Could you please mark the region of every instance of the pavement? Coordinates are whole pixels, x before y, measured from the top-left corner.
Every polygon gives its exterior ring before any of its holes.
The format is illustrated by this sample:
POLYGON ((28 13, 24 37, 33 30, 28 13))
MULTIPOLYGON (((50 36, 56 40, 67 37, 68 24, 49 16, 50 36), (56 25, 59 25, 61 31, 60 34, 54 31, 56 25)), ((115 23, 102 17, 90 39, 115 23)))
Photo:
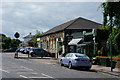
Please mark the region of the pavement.
POLYGON ((96 71, 105 73, 116 76, 120 77, 120 68, 117 68, 113 69, 112 73, 111 71, 111 67, 107 67, 98 65, 92 65, 92 69, 91 67, 92 70, 96 70, 96 71))
MULTIPOLYGON (((101 72, 115 76, 120 77, 120 68, 117 68, 113 69, 112 73, 111 71, 111 67, 107 67, 98 65, 92 65, 91 70, 98 71, 96 72, 101 72)), ((38 57, 37 59, 37 57, 33 58, 30 57, 29 59, 42 63, 40 62, 44 63, 51 64, 59 64, 60 58, 56 59, 57 58, 46 57, 42 58, 38 57)))

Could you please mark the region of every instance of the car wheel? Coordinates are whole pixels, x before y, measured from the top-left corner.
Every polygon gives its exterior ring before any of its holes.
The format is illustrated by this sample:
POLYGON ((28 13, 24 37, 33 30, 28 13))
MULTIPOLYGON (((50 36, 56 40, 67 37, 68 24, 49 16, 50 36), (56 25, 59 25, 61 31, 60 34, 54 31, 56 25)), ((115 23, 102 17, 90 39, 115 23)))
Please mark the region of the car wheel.
POLYGON ((72 69, 72 64, 73 63, 69 62, 68 67, 70 69, 72 69))
POLYGON ((31 57, 35 57, 37 56, 33 53, 32 52, 31 57))
POLYGON ((33 57, 36 57, 36 54, 33 54, 33 57))
POLYGON ((32 58, 33 56, 33 54, 29 54, 31 55, 32 58))
POLYGON ((63 65, 62 60, 60 60, 60 65, 63 66, 64 66, 64 63, 63 65))
POLYGON ((85 70, 90 70, 91 67, 86 67, 85 70))

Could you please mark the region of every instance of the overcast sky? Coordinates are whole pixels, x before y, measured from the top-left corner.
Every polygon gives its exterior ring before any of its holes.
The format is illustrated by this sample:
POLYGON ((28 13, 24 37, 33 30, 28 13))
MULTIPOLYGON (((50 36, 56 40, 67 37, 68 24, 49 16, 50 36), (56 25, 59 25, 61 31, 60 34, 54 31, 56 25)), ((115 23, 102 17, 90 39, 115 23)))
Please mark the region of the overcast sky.
POLYGON ((61 24, 79 17, 81 17, 100 23, 102 23, 102 10, 97 8, 100 6, 101 2, 6 2, 2 4, 2 8, 1 6, 0 9, 2 12, 0 11, 0 15, 2 15, 2 18, 0 18, 0 23, 2 20, 2 33, 6 34, 9 37, 14 38, 14 34, 15 32, 19 32, 20 34, 20 38, 22 41, 22 38, 30 33, 35 34, 36 30, 42 31, 44 32, 52 28, 61 24))

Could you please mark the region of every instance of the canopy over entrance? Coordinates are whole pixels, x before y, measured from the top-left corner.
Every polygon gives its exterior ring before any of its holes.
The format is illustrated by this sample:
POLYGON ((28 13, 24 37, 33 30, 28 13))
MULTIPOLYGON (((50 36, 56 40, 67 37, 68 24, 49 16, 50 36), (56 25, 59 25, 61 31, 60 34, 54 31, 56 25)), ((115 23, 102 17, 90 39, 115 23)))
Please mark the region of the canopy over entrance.
POLYGON ((84 38, 79 38, 75 39, 73 39, 67 44, 70 45, 76 45, 84 38))

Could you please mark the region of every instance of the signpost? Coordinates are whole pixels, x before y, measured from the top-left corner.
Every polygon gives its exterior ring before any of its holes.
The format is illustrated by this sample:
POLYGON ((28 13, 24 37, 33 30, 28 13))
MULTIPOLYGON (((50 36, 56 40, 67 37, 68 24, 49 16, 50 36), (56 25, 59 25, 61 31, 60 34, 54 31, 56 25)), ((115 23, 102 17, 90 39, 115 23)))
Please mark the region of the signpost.
MULTIPOLYGON (((20 36, 20 35, 17 31, 14 35, 17 40, 20 36)), ((18 45, 17 44, 17 46, 18 46, 18 45)))
MULTIPOLYGON (((20 35, 17 31, 14 35, 14 36, 17 40, 20 36, 20 35)), ((18 58, 18 51, 16 51, 15 56, 16 57, 18 58)), ((18 45, 17 44, 17 46, 18 46, 18 45)))
POLYGON ((21 35, 17 32, 14 34, 15 38, 19 38, 20 36, 21 35))

